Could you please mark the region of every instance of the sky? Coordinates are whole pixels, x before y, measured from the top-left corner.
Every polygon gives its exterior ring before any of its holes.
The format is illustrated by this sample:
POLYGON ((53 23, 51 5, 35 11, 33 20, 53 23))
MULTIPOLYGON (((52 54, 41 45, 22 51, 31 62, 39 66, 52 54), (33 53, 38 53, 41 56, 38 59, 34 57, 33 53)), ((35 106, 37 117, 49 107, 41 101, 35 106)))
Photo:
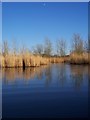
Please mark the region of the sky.
POLYGON ((1 44, 2 36, 2 3, 0 1, 0 19, 1 17, 0 22, 0 42, 1 44))
POLYGON ((14 40, 15 40, 17 45, 20 47, 22 44, 26 46, 31 49, 34 46, 37 44, 43 44, 44 41, 47 36, 52 42, 53 44, 54 49, 55 48, 56 40, 62 38, 66 40, 67 46, 67 52, 69 52, 70 48, 70 44, 72 40, 72 37, 74 33, 79 33, 84 40, 87 40, 88 38, 88 3, 86 2, 80 2, 82 3, 77 2, 73 3, 69 2, 36 2, 32 3, 28 2, 17 2, 13 3, 7 2, 8 3, 3 3, 2 10, 2 34, 2 39, 4 40, 8 40, 10 47, 13 39, 14 40))
MULTIPOLYGON (((89 1, 88 8, 88 29, 89 41, 90 39, 90 21, 89 23, 90 19, 90 3, 89 1)), ((89 43, 89 47, 90 49, 90 45, 89 43)))

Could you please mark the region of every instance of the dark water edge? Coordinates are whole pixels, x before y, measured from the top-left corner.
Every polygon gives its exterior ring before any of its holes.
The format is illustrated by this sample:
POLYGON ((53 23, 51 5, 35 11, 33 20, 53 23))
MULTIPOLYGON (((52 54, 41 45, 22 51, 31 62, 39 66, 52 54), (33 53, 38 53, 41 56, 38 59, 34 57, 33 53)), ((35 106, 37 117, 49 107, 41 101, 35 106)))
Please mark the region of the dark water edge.
POLYGON ((2 103, 3 117, 8 118, 31 118, 41 118, 65 118, 69 117, 69 118, 73 117, 74 118, 79 117, 81 118, 88 117, 88 81, 90 77, 89 70, 88 72, 89 67, 87 64, 86 66, 80 65, 69 65, 65 64, 61 63, 63 64, 53 64, 36 68, 27 68, 24 72, 21 68, 17 69, 12 68, 2 70, 2 78, 3 76, 2 85, 2 103))

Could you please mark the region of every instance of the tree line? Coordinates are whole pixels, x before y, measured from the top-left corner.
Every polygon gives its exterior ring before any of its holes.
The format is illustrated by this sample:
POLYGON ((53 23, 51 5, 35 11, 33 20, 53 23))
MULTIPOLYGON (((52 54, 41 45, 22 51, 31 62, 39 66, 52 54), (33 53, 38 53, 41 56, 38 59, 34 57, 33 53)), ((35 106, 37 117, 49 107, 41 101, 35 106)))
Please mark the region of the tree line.
MULTIPOLYGON (((55 56, 61 56, 61 57, 66 55, 67 51, 67 44, 65 39, 59 39, 55 41, 55 49, 53 46, 52 42, 49 38, 45 38, 45 40, 43 44, 38 44, 34 46, 32 50, 29 50, 26 46, 22 45, 20 49, 18 49, 16 43, 15 45, 15 41, 12 41, 12 49, 9 48, 9 46, 8 41, 4 40, 6 41, 2 41, 2 45, 0 45, 0 54, 2 54, 4 56, 8 55, 10 52, 15 55, 18 54, 23 54, 27 52, 30 53, 42 56, 47 56, 49 57, 54 55, 55 56)), ((88 40, 83 40, 81 36, 79 35, 81 34, 73 34, 72 40, 70 44, 71 44, 71 48, 70 53, 74 52, 78 54, 82 54, 83 52, 87 52, 90 50, 89 47, 90 40, 88 44, 88 40)))

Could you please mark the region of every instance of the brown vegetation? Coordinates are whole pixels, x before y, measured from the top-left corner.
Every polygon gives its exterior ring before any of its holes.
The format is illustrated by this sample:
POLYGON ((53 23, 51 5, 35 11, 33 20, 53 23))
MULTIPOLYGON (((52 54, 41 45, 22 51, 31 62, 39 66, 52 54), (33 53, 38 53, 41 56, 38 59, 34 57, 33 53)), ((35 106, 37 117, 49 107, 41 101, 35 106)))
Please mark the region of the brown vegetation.
POLYGON ((22 67, 37 67, 42 65, 46 65, 52 63, 63 63, 78 64, 90 64, 90 53, 85 53, 79 54, 75 53, 71 53, 70 56, 58 57, 46 57, 31 55, 23 55, 25 56, 19 55, 14 55, 16 56, 12 55, 8 55, 4 57, 5 56, 0 55, 0 67, 8 67, 6 68, 11 67, 17 67, 15 68, 22 67))
POLYGON ((14 52, 11 52, 7 41, 4 41, 2 47, 2 53, 0 53, 0 67, 17 67, 15 68, 21 67, 25 68, 26 67, 37 67, 42 65, 46 65, 50 63, 62 63, 64 62, 74 64, 90 64, 90 59, 89 46, 87 41, 83 41, 80 35, 79 34, 75 34, 73 35, 72 44, 72 49, 70 55, 66 55, 66 49, 67 45, 65 40, 64 39, 60 39, 56 41, 56 49, 55 53, 57 54, 54 54, 54 50, 52 46, 52 42, 47 37, 45 40, 44 45, 40 44, 36 45, 33 52, 30 51, 26 46, 22 46, 22 47, 19 52, 18 49, 14 43, 12 47, 12 51, 14 52))
POLYGON ((50 63, 59 63, 64 62, 64 58, 60 57, 44 57, 32 55, 27 54, 29 55, 9 55, 5 56, 5 57, 1 55, 0 58, 0 67, 37 67, 42 65, 46 65, 50 63))
POLYGON ((90 64, 90 57, 89 59, 90 53, 81 53, 83 54, 72 53, 70 56, 70 63, 73 64, 90 64))

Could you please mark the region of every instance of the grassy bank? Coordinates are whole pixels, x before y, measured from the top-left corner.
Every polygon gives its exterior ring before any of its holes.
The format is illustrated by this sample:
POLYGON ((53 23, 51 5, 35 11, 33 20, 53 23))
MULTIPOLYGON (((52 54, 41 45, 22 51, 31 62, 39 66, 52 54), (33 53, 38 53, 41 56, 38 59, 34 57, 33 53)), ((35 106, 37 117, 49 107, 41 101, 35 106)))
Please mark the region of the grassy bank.
POLYGON ((1 55, 0 56, 0 65, 1 69, 3 67, 7 68, 12 67, 18 68, 19 67, 24 67, 22 68, 29 67, 37 67, 42 65, 46 65, 52 63, 63 63, 78 64, 90 64, 90 53, 84 53, 80 54, 74 53, 69 56, 61 57, 44 57, 36 55, 31 54, 19 55, 15 55, 9 54, 5 56, 1 55))
POLYGON ((90 64, 90 53, 84 53, 80 54, 74 53, 70 55, 70 63, 73 64, 90 64))
POLYGON ((6 56, 5 57, 1 55, 0 56, 0 67, 8 67, 6 68, 11 67, 17 67, 15 68, 20 67, 35 67, 43 65, 46 65, 50 63, 60 63, 64 62, 64 58, 60 57, 43 57, 36 55, 31 55, 27 54, 23 55, 12 55, 10 54, 6 56))

